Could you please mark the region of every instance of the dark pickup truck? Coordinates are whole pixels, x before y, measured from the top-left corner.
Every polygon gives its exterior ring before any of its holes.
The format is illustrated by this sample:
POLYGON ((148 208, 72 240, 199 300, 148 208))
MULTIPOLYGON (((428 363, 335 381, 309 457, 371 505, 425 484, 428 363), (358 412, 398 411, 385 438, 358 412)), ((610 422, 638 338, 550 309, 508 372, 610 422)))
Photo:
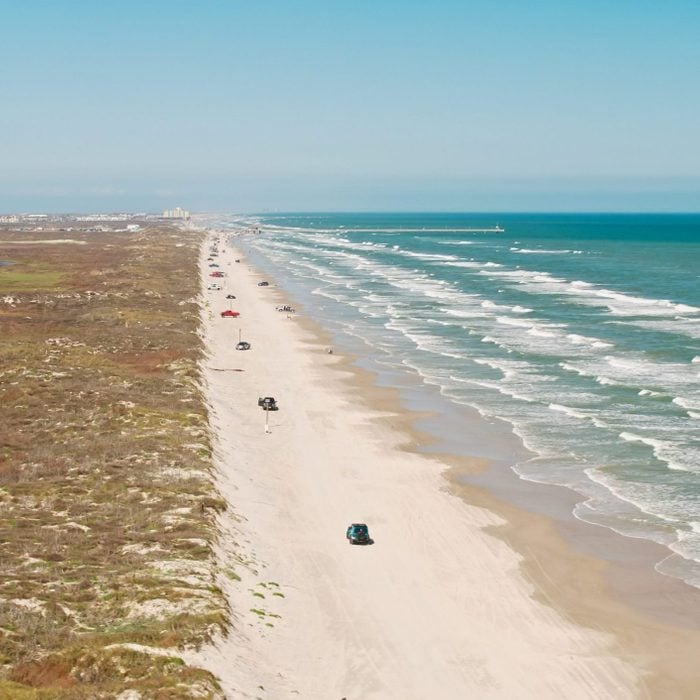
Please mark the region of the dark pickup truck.
POLYGON ((273 411, 279 410, 279 406, 277 405, 276 400, 272 397, 260 397, 258 400, 258 406, 262 407, 264 410, 273 411))

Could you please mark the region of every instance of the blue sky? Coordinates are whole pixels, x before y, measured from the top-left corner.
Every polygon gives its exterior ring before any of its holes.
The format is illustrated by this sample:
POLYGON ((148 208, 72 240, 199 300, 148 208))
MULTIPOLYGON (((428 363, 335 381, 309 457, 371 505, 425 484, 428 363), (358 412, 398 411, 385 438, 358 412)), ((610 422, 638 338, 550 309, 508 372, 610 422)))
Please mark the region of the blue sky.
POLYGON ((333 0, 111 0, 108 4, 68 0, 57 3, 0 0, 0 210, 154 210, 178 204, 197 210, 239 211, 282 210, 619 210, 700 211, 700 3, 688 1, 470 1, 362 0, 341 3, 333 0))

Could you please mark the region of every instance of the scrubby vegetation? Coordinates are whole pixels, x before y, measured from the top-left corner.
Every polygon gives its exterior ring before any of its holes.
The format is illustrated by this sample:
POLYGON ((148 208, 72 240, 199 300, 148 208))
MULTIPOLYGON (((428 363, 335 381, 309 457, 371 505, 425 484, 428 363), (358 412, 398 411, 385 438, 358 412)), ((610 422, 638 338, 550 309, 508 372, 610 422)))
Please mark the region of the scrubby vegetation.
POLYGON ((0 266, 0 575, 0 698, 60 699, 114 697, 144 698, 217 697, 218 686, 210 673, 184 665, 177 655, 178 647, 202 644, 227 626, 228 613, 224 596, 215 584, 212 549, 216 512, 226 507, 213 488, 206 407, 198 384, 198 364, 202 351, 198 330, 198 233, 162 226, 131 232, 71 232, 74 243, 21 245, 27 238, 50 239, 52 234, 2 230, 1 260, 12 264, 0 266))

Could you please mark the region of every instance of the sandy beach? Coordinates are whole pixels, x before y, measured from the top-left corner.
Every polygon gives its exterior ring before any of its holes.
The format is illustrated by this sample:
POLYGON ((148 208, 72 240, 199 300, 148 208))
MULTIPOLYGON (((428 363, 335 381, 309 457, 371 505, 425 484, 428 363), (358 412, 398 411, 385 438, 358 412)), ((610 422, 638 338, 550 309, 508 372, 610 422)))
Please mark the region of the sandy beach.
MULTIPOLYGON (((685 672, 660 695, 649 692, 655 659, 644 657, 643 648, 605 624, 606 606, 583 626, 525 572, 534 569, 496 533, 509 525, 502 516, 448 487, 446 463, 404 448, 411 440, 407 417, 398 412, 390 390, 369 389, 338 352, 327 353, 327 343, 301 315, 276 311, 276 305, 289 303, 274 286, 258 287, 261 276, 222 238, 217 261, 225 273, 221 291, 209 291, 208 243, 202 251, 204 337, 209 354, 203 369, 215 437, 219 489, 231 508, 221 516, 220 579, 232 609, 232 634, 187 659, 215 672, 229 698, 380 698, 608 698, 691 697, 685 672), (350 547, 344 534, 351 522, 367 522, 374 544, 350 547), (280 409, 267 415, 257 405, 258 396, 275 396, 280 409), (234 350, 239 337, 253 345, 249 351, 234 350), (219 317, 231 303, 240 318, 219 317)), ((591 561, 572 555, 561 566, 573 582, 579 567, 593 567, 581 581, 589 582, 599 573, 591 561)), ((542 527, 532 536, 555 538, 542 527)), ((675 642, 689 642, 679 633, 675 642)))

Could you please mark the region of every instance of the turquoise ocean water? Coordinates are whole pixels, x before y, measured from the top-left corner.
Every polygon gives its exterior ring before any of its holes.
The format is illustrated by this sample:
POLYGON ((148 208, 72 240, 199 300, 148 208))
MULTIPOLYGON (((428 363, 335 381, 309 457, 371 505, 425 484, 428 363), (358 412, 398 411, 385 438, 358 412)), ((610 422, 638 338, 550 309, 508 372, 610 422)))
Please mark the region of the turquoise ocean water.
POLYGON ((512 439, 507 454, 489 456, 506 460, 521 479, 570 487, 581 496, 573 514, 579 519, 667 546, 668 555, 656 569, 700 588, 700 215, 277 214, 242 217, 219 217, 206 222, 219 230, 239 231, 259 226, 261 232, 241 235, 236 244, 336 336, 335 342, 367 359, 365 365, 384 374, 386 382, 418 386, 425 403, 439 405, 458 450, 474 455, 475 434, 448 419, 466 410, 479 412, 485 429, 498 423, 512 439), (504 232, 472 231, 499 225, 504 232))

